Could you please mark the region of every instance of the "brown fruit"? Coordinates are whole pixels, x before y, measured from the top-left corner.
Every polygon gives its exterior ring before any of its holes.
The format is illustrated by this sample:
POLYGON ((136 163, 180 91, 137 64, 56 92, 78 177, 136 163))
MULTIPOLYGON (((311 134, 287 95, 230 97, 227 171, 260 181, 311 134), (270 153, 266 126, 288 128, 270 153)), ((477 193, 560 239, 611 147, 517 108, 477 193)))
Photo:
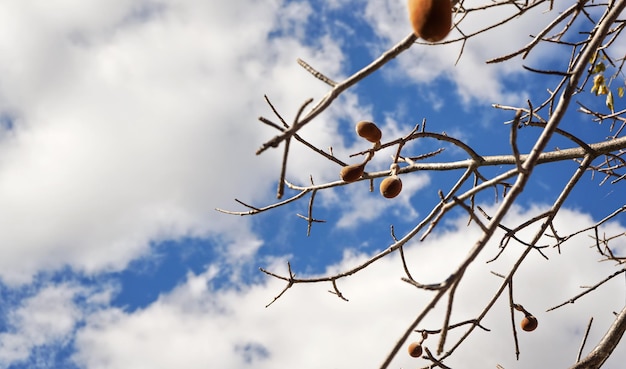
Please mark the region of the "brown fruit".
POLYGON ((380 191, 382 195, 386 198, 393 198, 397 196, 401 192, 402 188, 402 183, 399 177, 395 175, 386 178, 381 182, 380 187, 380 191))
POLYGON ((355 164, 346 166, 341 169, 340 174, 341 179, 346 182, 354 182, 358 180, 363 175, 365 166, 362 162, 361 164, 355 164))
POLYGON ((382 137, 382 133, 375 123, 368 121, 361 121, 356 124, 356 131, 358 135, 373 143, 379 142, 382 137))
POLYGON ((520 324, 522 329, 525 331, 533 331, 537 328, 538 324, 538 320, 534 316, 530 315, 526 315, 522 320, 520 324))
POLYGON ((421 344, 417 342, 412 342, 408 347, 408 351, 410 356, 412 357, 416 357, 416 358, 421 356, 423 351, 422 348, 421 344))
POLYGON ((408 0, 408 6, 409 18, 413 28, 415 35, 429 42, 435 42, 440 41, 447 36, 452 26, 452 12, 450 0, 408 0))

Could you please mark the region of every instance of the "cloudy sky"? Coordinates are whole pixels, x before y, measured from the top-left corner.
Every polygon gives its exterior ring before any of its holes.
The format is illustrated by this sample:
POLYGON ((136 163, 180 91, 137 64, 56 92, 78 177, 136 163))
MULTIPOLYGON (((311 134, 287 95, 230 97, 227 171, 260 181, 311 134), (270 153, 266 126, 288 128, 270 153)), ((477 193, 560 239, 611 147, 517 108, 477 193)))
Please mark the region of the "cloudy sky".
MULTIPOLYGON (((337 283, 347 302, 328 292, 330 284, 296 285, 266 309, 286 284, 259 272, 259 266, 285 276, 288 260, 298 277, 325 276, 352 268, 392 243, 388 227, 393 224, 399 236, 411 229, 438 201, 437 190, 447 191, 461 173, 414 173, 403 177, 404 189, 397 199, 385 200, 365 182, 318 192, 314 216, 327 222, 314 224, 309 237, 306 222, 295 215, 307 213, 308 199, 252 217, 229 216, 214 209, 246 211, 235 199, 260 207, 274 203, 282 150, 255 151, 277 131, 257 121, 260 115, 279 123, 264 99, 265 94, 289 124, 306 98, 318 101, 329 88, 295 63, 299 57, 335 80, 343 80, 411 33, 404 1, 158 0, 2 0, 0 10, 0 368, 189 368, 377 368, 432 295, 400 281, 405 272, 396 253, 337 283)), ((332 106, 300 132, 303 137, 346 162, 357 162, 348 155, 371 147, 353 134, 354 122, 373 119, 383 130, 383 140, 403 136, 425 118, 429 129, 461 139, 483 155, 508 154, 509 113, 493 109, 490 104, 524 104, 527 98, 545 99, 550 78, 536 78, 520 65, 557 65, 570 55, 541 48, 527 58, 489 66, 483 61, 521 48, 556 15, 544 5, 505 26, 468 42, 457 65, 460 45, 417 45, 344 94, 332 106)), ((477 330, 446 363, 454 368, 508 368, 567 367, 574 362, 588 319, 594 319, 586 351, 602 336, 625 301, 624 278, 617 277, 586 298, 552 312, 545 312, 622 268, 600 259, 587 232, 569 240, 561 250, 546 249, 547 260, 533 252, 515 278, 515 299, 539 318, 539 328, 534 333, 518 332, 521 356, 516 362, 507 298, 500 299, 482 323, 490 332, 477 330)), ((446 278, 480 234, 461 212, 452 213, 426 241, 409 243, 405 252, 415 279, 434 284, 446 278)), ((587 174, 556 221, 560 235, 568 235, 603 218, 626 202, 623 181, 611 186, 587 174)), ((484 263, 497 254, 497 242, 487 248, 459 286, 453 322, 477 317, 501 281, 490 272, 506 274, 524 248, 514 243, 495 263, 484 263)), ((512 227, 547 209, 577 166, 574 162, 539 169, 505 222, 512 227)), ((338 181, 339 166, 293 142, 287 180, 300 185, 338 181)), ((561 126, 595 143, 609 135, 611 129, 573 112, 561 126)), ((467 33, 485 26, 485 19, 503 19, 515 9, 497 9, 468 17, 462 25, 467 33)), ((425 360, 410 358, 403 349, 392 363, 393 369, 426 366, 425 360)), ((445 306, 442 302, 419 328, 440 329, 445 306)), ((617 217, 600 229, 607 237, 625 232, 624 218, 617 217)), ((368 166, 368 171, 388 169, 391 151, 382 151, 368 166)), ((409 148, 415 156, 439 149, 442 144, 425 140, 409 148)), ((538 133, 530 128, 520 131, 520 149, 527 150, 538 133)), ((623 342, 606 368, 618 368, 626 359, 623 342)), ((440 160, 464 160, 465 153, 448 146, 440 160)), ((477 199, 488 212, 496 207, 491 193, 477 199)), ((581 97, 590 106, 605 110, 602 99, 587 95, 581 97)), ((571 142, 555 140, 548 149, 571 147, 571 142)), ((612 243, 617 254, 626 255, 624 241, 612 243)), ((424 343, 435 352, 436 336, 424 343)), ((624 55, 624 45, 615 45, 617 55, 624 55)), ((625 108, 623 100, 616 100, 616 110, 625 108)))

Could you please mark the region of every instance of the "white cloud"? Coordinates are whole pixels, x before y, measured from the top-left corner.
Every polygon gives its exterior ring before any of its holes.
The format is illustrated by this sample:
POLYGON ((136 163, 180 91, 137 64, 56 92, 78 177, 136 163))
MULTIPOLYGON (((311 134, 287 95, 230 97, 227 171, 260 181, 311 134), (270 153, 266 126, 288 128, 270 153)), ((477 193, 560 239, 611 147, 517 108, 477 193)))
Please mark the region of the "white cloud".
MULTIPOLYGON (((129 312, 108 306, 112 290, 97 294, 67 283, 43 288, 7 315, 8 330, 0 335, 0 359, 7 363, 26 361, 38 347, 70 342, 77 330, 75 360, 86 368, 201 368, 352 367, 378 364, 429 295, 400 282, 399 258, 393 256, 338 284, 350 301, 346 303, 327 293, 329 285, 295 286, 269 309, 263 308, 285 285, 271 279, 264 283, 228 289, 214 287, 213 279, 225 269, 234 282, 263 243, 244 219, 214 213, 213 207, 231 208, 235 197, 250 203, 273 201, 266 196, 277 177, 281 150, 271 150, 257 158, 253 150, 277 132, 254 120, 259 114, 278 122, 261 97, 266 93, 289 124, 305 98, 319 98, 329 89, 294 63, 299 56, 335 80, 345 75, 339 41, 327 36, 308 40, 304 26, 314 13, 306 2, 108 1, 76 2, 68 0, 35 4, 13 2, 0 4, 0 21, 7 29, 0 36, 0 118, 12 117, 12 130, 5 123, 0 138, 0 244, 0 278, 7 283, 28 283, 37 273, 65 268, 92 274, 125 268, 130 261, 148 253, 150 242, 182 237, 218 237, 220 255, 232 265, 211 266, 146 307, 129 312), (76 303, 76 297, 87 299, 87 306, 76 303)), ((518 301, 538 312, 577 293, 579 284, 590 284, 604 277, 612 266, 598 263, 587 242, 570 242, 559 257, 552 250, 549 264, 536 255, 521 270, 515 287, 518 301)), ((490 53, 492 40, 484 39, 465 51, 463 66, 451 67, 457 51, 452 48, 416 48, 400 58, 400 67, 410 66, 413 79, 421 83, 448 73, 465 99, 488 100, 501 94, 505 68, 475 70, 490 53)), ((596 328, 590 340, 595 341, 619 304, 607 285, 590 299, 584 299, 553 314, 540 314, 540 330, 522 342, 523 357, 532 363, 572 363, 551 355, 546 346, 576 348, 588 315, 596 311, 596 328), (597 310, 596 301, 606 302, 606 310, 597 310)), ((465 253, 474 231, 459 227, 406 250, 415 277, 424 282, 438 282, 465 253)), ((336 133, 348 122, 372 118, 372 107, 364 106, 357 95, 349 91, 330 109, 300 132, 314 143, 346 156, 355 149, 336 133)), ((418 213, 409 201, 414 192, 429 184, 427 176, 406 176, 404 193, 393 202, 362 192, 351 192, 351 204, 339 216, 339 227, 353 227, 392 211, 412 218, 418 213)), ((457 360, 483 368, 502 358, 501 363, 513 365, 506 304, 501 302, 485 322, 493 333, 478 332, 472 339, 489 351, 461 350, 457 360)), ((515 246, 496 263, 472 270, 457 299, 458 319, 475 316, 498 281, 487 270, 507 271, 515 246)), ((408 34, 408 24, 398 22, 405 6, 395 2, 370 2, 366 13, 379 36, 396 41, 408 34)), ((317 182, 336 179, 338 170, 301 147, 293 146, 288 178, 306 184, 311 173, 317 182)), ((366 256, 347 250, 341 263, 328 268, 342 270, 361 262, 366 256)), ((401 135, 393 116, 381 125, 386 137, 401 135)), ((564 225, 580 225, 584 215, 565 211, 564 225)), ((394 365, 413 366, 415 361, 401 355, 394 365)), ((389 164, 381 153, 371 165, 378 168, 389 164)), ((510 34, 521 46, 527 39, 513 29, 510 34)), ((441 320, 427 319, 428 328, 437 328, 441 320)), ((347 1, 334 1, 330 7, 351 6, 347 1)), ((285 255, 272 255, 265 260, 285 261, 285 255)))
MULTIPOLYGON (((326 291, 333 288, 329 283, 313 285, 295 285, 270 307, 263 307, 285 287, 285 283, 269 277, 264 283, 233 289, 213 289, 211 280, 215 271, 189 276, 188 281, 143 310, 130 313, 112 309, 92 315, 77 335, 77 362, 89 369, 117 368, 121 366, 137 368, 204 368, 208 366, 224 368, 264 368, 377 367, 407 326, 426 304, 432 293, 418 290, 400 281, 403 272, 398 255, 393 255, 374 264, 363 271, 338 281, 338 287, 350 301, 344 302, 326 291)), ((545 310, 582 292, 579 286, 596 283, 617 269, 613 264, 596 262, 600 257, 590 245, 588 235, 581 235, 563 244, 560 256, 554 248, 545 249, 549 262, 533 252, 519 270, 514 281, 515 302, 521 304, 539 318, 539 328, 531 333, 518 331, 521 353, 521 360, 516 363, 510 324, 507 292, 503 295, 482 323, 492 332, 476 331, 448 363, 451 367, 478 368, 493 367, 498 363, 506 367, 566 367, 573 362, 589 317, 594 316, 594 325, 588 343, 588 350, 597 342, 612 321, 612 311, 621 310, 624 298, 615 292, 624 282, 610 282, 573 304, 549 313, 545 310)), ((424 242, 407 246, 406 255, 414 278, 423 283, 435 283, 444 280, 467 253, 477 234, 475 227, 467 227, 463 216, 444 232, 434 234, 424 242)), ((483 264, 497 253, 497 244, 493 243, 469 270, 456 295, 452 322, 474 318, 482 309, 501 281, 489 271, 506 274, 525 246, 512 243, 498 260, 491 264, 483 264)), ((557 224, 560 234, 564 235, 592 222, 588 215, 564 209, 557 224)), ((342 262, 327 269, 329 273, 346 270, 363 262, 368 256, 346 250, 342 262)), ((446 304, 445 298, 419 328, 439 329, 446 304)), ((403 349, 390 367, 411 367, 426 363, 409 357, 403 349)), ((541 210, 536 208, 527 211, 515 210, 504 223, 512 226, 541 210)), ((626 358, 618 347, 608 366, 623 362, 626 358)), ((606 226, 607 235, 625 230, 613 222, 606 226)), ((432 336, 425 342, 431 350, 435 350, 437 336, 432 336)), ((285 264, 269 266, 271 270, 286 274, 285 264)), ((452 330, 448 347, 459 333, 452 330)), ((526 237, 532 232, 521 232, 519 237, 526 237)))
MULTIPOLYGON (((0 240, 6 247, 1 250, 0 275, 6 283, 26 283, 38 271, 57 270, 65 266, 90 273, 124 268, 129 261, 148 252, 150 242, 186 236, 199 237, 220 234, 231 244, 254 238, 245 220, 216 213, 214 207, 235 208, 234 197, 253 203, 263 199, 277 177, 279 149, 256 158, 254 150, 277 133, 255 120, 260 114, 275 120, 262 97, 266 92, 289 123, 299 105, 309 96, 321 97, 327 88, 296 64, 297 56, 334 76, 340 75, 342 53, 331 39, 325 37, 311 47, 303 33, 310 10, 306 3, 254 2, 225 3, 193 1, 134 2, 129 1, 78 3, 67 1, 61 6, 7 3, 0 5, 3 23, 11 30, 0 35, 0 52, 8 57, 1 61, 0 111, 13 119, 13 130, 3 132, 0 155, 0 220, 4 225, 0 240), (283 31, 269 38, 273 30, 283 31)), ((335 129, 332 116, 314 123, 327 129, 309 133, 309 137, 331 138, 335 129)), ((293 168, 306 168, 305 161, 294 154, 293 168)), ((312 164, 311 172, 321 172, 312 164)))
MULTIPOLYGON (((461 42, 448 45, 414 45, 406 52, 398 57, 398 65, 394 72, 386 72, 395 83, 406 83, 406 74, 423 89, 421 93, 435 104, 442 104, 442 95, 433 95, 427 90, 439 78, 449 79, 456 87, 456 92, 464 104, 468 105, 476 102, 509 104, 523 102, 526 98, 526 91, 510 91, 505 89, 506 79, 519 78, 520 66, 522 62, 519 57, 504 63, 487 65, 487 60, 512 52, 524 46, 531 41, 530 35, 534 35, 552 20, 557 10, 545 13, 546 7, 537 7, 521 17, 499 27, 493 32, 488 32, 474 37, 465 44, 460 61, 455 65, 461 49, 461 42)), ((412 32, 407 13, 406 2, 390 1, 369 1, 366 10, 366 16, 377 34, 389 42, 397 43, 412 32)), ((467 35, 512 15, 518 10, 512 4, 509 8, 500 6, 483 11, 473 12, 466 16, 460 26, 461 30, 467 35)), ((525 62, 539 59, 546 60, 558 57, 537 49, 525 62)), ((484 1, 465 1, 464 6, 469 9, 486 3, 484 1)), ((460 33, 454 28, 446 39, 451 40, 460 37, 460 33)))
MULTIPOLYGON (((0 6, 0 18, 10 31, 0 35, 0 52, 7 57, 1 61, 0 114, 12 118, 13 128, 0 134, 0 222, 7 225, 0 234, 0 243, 13 246, 2 249, 0 261, 2 280, 8 283, 26 283, 37 272, 68 267, 89 273, 123 269, 129 261, 149 252, 149 242, 185 236, 227 235, 226 243, 235 244, 255 238, 243 220, 214 213, 214 207, 231 208, 235 197, 251 203, 263 200, 277 177, 280 150, 270 150, 257 158, 252 151, 277 132, 254 120, 259 114, 278 122, 261 97, 266 93, 287 122, 291 122, 302 102, 308 97, 320 98, 329 88, 294 63, 299 56, 333 79, 341 79, 343 56, 337 41, 326 35, 312 41, 304 34, 308 17, 317 16, 305 2, 232 3, 123 1, 91 3, 89 7, 68 1, 61 6, 7 3, 0 6)), ((345 123, 371 118, 371 107, 364 106, 353 92, 341 96, 341 106, 335 105, 301 132, 319 147, 332 147, 340 156, 346 144, 338 132, 345 123)), ((304 184, 312 174, 317 183, 335 179, 336 167, 307 150, 292 144, 288 179, 304 184)), ((406 34, 402 27, 387 27, 404 12, 404 5, 385 3, 383 12, 372 1, 366 14, 379 36, 398 39, 406 34)), ((440 59, 428 61, 441 65, 440 59)))
POLYGON ((7 310, 6 322, 7 328, 0 336, 0 366, 9 367, 11 363, 36 362, 45 359, 37 356, 37 352, 46 351, 45 347, 55 348, 69 346, 77 324, 82 320, 84 315, 98 307, 108 303, 112 291, 111 286, 104 285, 97 289, 86 288, 70 283, 61 283, 56 285, 50 284, 33 291, 32 295, 23 299, 17 306, 10 306, 6 303, 3 308, 7 310))

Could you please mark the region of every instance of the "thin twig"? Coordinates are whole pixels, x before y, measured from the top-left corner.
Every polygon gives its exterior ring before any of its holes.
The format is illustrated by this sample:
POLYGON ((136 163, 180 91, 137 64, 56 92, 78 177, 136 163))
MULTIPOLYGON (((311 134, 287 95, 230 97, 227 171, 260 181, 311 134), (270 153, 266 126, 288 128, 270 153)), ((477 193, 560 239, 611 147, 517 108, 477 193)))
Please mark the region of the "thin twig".
POLYGON ((582 356, 582 352, 583 350, 591 328, 593 320, 592 316, 589 321, 583 337, 576 359, 576 363, 580 362, 582 356))
POLYGON ((597 288, 611 279, 625 272, 626 272, 626 268, 617 271, 607 277, 593 286, 588 288, 583 292, 558 305, 557 305, 546 310, 546 312, 549 312, 559 308, 568 304, 573 304, 577 300, 587 294, 591 292, 597 288))
POLYGON ((569 369, 596 369, 601 367, 614 351, 626 331, 626 307, 624 307, 616 318, 603 337, 593 350, 583 359, 569 369))
POLYGON ((385 52, 378 58, 368 65, 343 81, 335 85, 320 101, 310 112, 299 121, 281 134, 264 143, 256 153, 258 155, 271 147, 277 147, 283 141, 292 136, 328 107, 341 93, 383 66, 390 60, 394 58, 404 51, 411 47, 417 38, 412 32, 400 42, 390 49, 385 52))

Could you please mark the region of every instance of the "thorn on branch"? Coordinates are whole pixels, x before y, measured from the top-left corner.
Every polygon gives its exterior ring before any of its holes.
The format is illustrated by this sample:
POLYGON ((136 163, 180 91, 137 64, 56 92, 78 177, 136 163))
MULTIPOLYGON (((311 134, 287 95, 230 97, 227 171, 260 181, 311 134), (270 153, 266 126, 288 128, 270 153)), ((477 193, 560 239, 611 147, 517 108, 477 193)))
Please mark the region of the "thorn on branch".
POLYGON ((541 70, 522 65, 523 68, 532 72, 543 74, 554 75, 562 76, 563 77, 568 77, 572 74, 571 73, 558 71, 550 70, 541 70))
POLYGON ((279 279, 286 280, 288 283, 286 287, 276 296, 274 298, 270 303, 265 306, 267 308, 271 305, 283 295, 287 290, 293 286, 294 282, 295 274, 293 274, 290 264, 290 262, 287 262, 289 275, 289 278, 282 277, 266 270, 262 268, 259 268, 262 272, 269 275, 279 279))
POLYGON ((456 196, 453 196, 452 198, 454 202, 468 212, 470 219, 476 222, 483 232, 487 232, 487 227, 479 220, 475 213, 473 209, 468 206, 456 196))
POLYGON ((568 304, 573 304, 576 300, 598 288, 600 286, 608 281, 613 278, 625 272, 626 272, 626 268, 624 268, 618 271, 617 271, 595 285, 588 288, 583 292, 575 296, 560 304, 548 309, 546 312, 549 312, 559 308, 568 304))
POLYGON ((217 208, 215 210, 226 214, 243 216, 248 215, 253 215, 282 206, 289 203, 297 200, 303 196, 311 190, 305 189, 299 192, 299 193, 288 199, 284 200, 280 202, 269 205, 262 208, 258 208, 251 205, 245 203, 237 199, 235 201, 253 210, 245 212, 228 211, 223 209, 217 208))
POLYGON ((313 223, 326 223, 326 220, 320 219, 316 219, 309 216, 305 216, 299 213, 295 215, 307 221, 308 224, 307 229, 307 236, 310 236, 310 232, 312 224, 313 223))
MULTIPOLYGON (((300 123, 299 118, 303 111, 306 106, 310 104, 314 100, 311 98, 305 101, 301 106, 298 112, 294 121, 294 124, 290 127, 281 119, 287 129, 286 130, 282 130, 282 134, 278 135, 266 142, 257 150, 255 154, 259 155, 270 147, 275 148, 284 140, 286 140, 294 136, 304 123, 300 123)), ((268 103, 276 113, 278 116, 278 114, 267 98, 266 100, 268 103)))
POLYGON ((262 210, 258 208, 243 202, 244 201, 238 200, 240 199, 235 199, 236 202, 255 211, 258 212, 262 210))
MULTIPOLYGON (((500 249, 495 257, 487 261, 487 263, 493 262, 501 255, 511 239, 512 239, 529 248, 535 249, 543 257, 548 261, 548 257, 541 251, 541 249, 549 247, 548 245, 536 246, 538 245, 533 245, 520 239, 515 234, 522 229, 527 227, 533 223, 541 219, 550 215, 550 212, 547 212, 534 217, 515 228, 516 229, 511 229, 501 224, 498 224, 498 227, 505 231, 505 235, 501 238, 499 249, 500 249)), ((478 209, 487 219, 491 221, 492 217, 487 214, 480 206, 477 206, 478 209)))
POLYGON ((333 287, 334 291, 327 291, 330 292, 332 294, 334 294, 341 299, 347 302, 350 301, 346 298, 345 298, 338 288, 336 281, 336 279, 333 279, 332 282, 333 287))
POLYGON ((401 280, 414 286, 421 289, 435 291, 440 290, 447 286, 447 283, 445 282, 433 284, 423 284, 411 279, 406 278, 402 277, 401 280))
MULTIPOLYGON (((313 218, 312 214, 313 210, 313 205, 315 197, 317 190, 313 190, 311 196, 308 207, 308 216, 304 216, 300 214, 296 214, 297 216, 306 220, 307 220, 307 237, 310 236, 311 229, 312 227, 312 223, 324 223, 327 221, 323 220, 320 220, 313 218)), ((311 184, 313 187, 314 183, 312 176, 310 178, 311 184)))
POLYGON ((279 126, 268 119, 264 117, 261 116, 257 119, 260 121, 265 124, 270 126, 282 132, 285 130, 279 126))
POLYGON ((443 369, 451 369, 451 368, 443 364, 442 362, 435 358, 427 347, 424 348, 428 359, 432 361, 434 365, 435 365, 443 369))
POLYGON ((412 165, 416 164, 414 162, 417 161, 422 160, 433 157, 440 154, 444 151, 445 151, 445 148, 440 148, 436 150, 428 153, 419 155, 414 157, 405 158, 401 158, 406 161, 410 164, 412 165), (413 163, 408 162, 413 161, 413 163))
POLYGON ((503 279, 506 279, 506 276, 503 275, 494 271, 490 271, 491 273, 492 274, 503 279))
MULTIPOLYGON (((475 326, 480 328, 485 331, 490 332, 491 330, 481 325, 479 320, 475 319, 470 319, 461 322, 450 325, 449 324, 448 330, 453 329, 469 324, 471 324, 475 326)), ((416 329, 415 332, 418 332, 424 334, 437 334, 441 332, 441 330, 440 329, 434 330, 420 329, 416 329)))

